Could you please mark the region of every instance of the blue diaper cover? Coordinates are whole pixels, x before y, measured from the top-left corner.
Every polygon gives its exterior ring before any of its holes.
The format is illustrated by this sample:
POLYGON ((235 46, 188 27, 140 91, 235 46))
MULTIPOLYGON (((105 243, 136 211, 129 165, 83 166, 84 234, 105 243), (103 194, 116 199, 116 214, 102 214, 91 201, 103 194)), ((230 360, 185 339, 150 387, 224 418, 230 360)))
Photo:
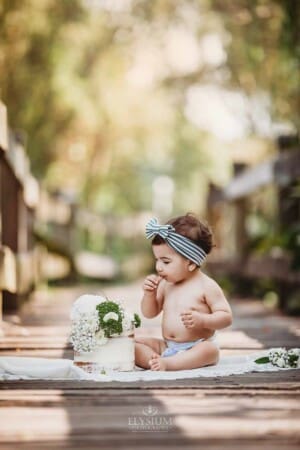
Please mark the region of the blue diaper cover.
POLYGON ((170 340, 165 340, 167 347, 163 352, 160 357, 165 357, 172 356, 192 348, 192 347, 198 343, 206 340, 211 341, 215 341, 216 338, 215 333, 214 335, 207 339, 203 338, 201 338, 195 341, 183 342, 178 342, 170 340))

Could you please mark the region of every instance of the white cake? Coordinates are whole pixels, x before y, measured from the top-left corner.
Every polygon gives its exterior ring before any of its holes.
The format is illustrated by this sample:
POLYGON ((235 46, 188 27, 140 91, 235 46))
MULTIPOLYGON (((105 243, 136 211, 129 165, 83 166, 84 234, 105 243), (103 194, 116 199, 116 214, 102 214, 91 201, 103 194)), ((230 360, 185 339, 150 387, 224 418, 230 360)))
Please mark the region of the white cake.
POLYGON ((74 348, 74 363, 86 370, 100 373, 107 370, 130 371, 134 370, 135 365, 134 344, 134 327, 139 325, 136 321, 136 316, 127 312, 119 302, 110 301, 101 296, 93 295, 83 295, 74 302, 71 312, 72 327, 70 341, 74 348))

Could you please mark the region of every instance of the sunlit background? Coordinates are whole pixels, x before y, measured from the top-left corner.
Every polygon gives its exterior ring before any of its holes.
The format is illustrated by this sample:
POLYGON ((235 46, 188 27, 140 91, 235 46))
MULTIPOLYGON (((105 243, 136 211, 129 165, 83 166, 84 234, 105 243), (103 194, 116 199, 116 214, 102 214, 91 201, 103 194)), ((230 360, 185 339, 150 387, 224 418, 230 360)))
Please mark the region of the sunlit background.
MULTIPOLYGON (((151 254, 143 233, 146 220, 154 214, 162 220, 190 211, 209 221, 214 229, 216 246, 210 263, 226 289, 237 288, 233 262, 250 257, 284 258, 274 272, 266 272, 264 280, 244 281, 241 289, 256 292, 271 302, 280 302, 282 280, 274 275, 284 266, 297 271, 300 266, 299 245, 299 171, 280 184, 273 176, 272 163, 282 153, 299 152, 299 19, 299 2, 290 0, 66 0, 3 0, 0 5, 0 98, 6 107, 10 131, 9 138, 10 158, 23 174, 27 206, 34 209, 34 243, 30 247, 47 256, 44 270, 48 279, 74 276, 106 280, 135 279, 152 268, 151 254), (250 171, 244 185, 235 187, 233 177, 241 170, 257 167, 252 176, 250 171), (227 274, 225 261, 230 261, 231 272, 227 274)), ((298 277, 291 292, 290 309, 300 309, 298 277)), ((248 268, 247 278, 255 273, 253 260, 248 268)))

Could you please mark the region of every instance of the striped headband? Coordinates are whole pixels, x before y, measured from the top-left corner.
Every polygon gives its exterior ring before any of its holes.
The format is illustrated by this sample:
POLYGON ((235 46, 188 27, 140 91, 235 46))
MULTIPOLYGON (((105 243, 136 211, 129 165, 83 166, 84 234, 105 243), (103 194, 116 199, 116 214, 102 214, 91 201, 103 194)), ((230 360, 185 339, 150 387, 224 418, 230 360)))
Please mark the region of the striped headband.
POLYGON ((153 218, 146 224, 146 238, 150 239, 157 235, 159 235, 171 248, 199 266, 203 263, 207 255, 206 255, 205 251, 198 246, 192 241, 184 236, 175 232, 175 228, 171 224, 161 225, 159 224, 157 218, 153 218))

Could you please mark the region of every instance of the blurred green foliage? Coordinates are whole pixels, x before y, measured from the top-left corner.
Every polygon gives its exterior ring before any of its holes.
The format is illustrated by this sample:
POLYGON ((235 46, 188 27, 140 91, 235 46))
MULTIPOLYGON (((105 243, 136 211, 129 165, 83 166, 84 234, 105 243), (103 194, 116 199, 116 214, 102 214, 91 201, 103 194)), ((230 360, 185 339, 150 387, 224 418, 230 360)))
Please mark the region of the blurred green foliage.
POLYGON ((228 151, 220 146, 217 156, 212 157, 204 133, 187 121, 184 113, 186 92, 194 84, 213 80, 228 72, 220 83, 241 88, 248 94, 256 90, 264 90, 271 95, 274 118, 297 121, 297 101, 299 54, 298 1, 254 0, 181 0, 177 2, 166 0, 120 2, 121 9, 105 8, 110 2, 82 0, 25 0, 3 0, 0 5, 0 96, 7 105, 11 127, 23 135, 35 174, 50 189, 62 188, 72 190, 83 204, 101 213, 117 213, 122 215, 151 208, 151 182, 159 174, 168 174, 176 180, 175 210, 194 209, 197 213, 203 206, 208 178, 223 179, 228 168, 221 152, 228 151), (176 31, 188 30, 199 42, 203 36, 214 33, 224 37, 228 59, 218 67, 202 65, 187 71, 165 59, 155 60, 157 49, 165 47, 166 37, 173 27, 176 31), (143 86, 129 81, 135 77, 143 86), (224 159, 224 164, 214 164, 224 159), (142 70, 142 75, 133 70, 142 70))
POLYGON ((300 66, 300 2, 293 0, 212 0, 211 4, 221 15, 226 24, 226 28, 231 32, 231 42, 229 46, 228 63, 230 68, 232 85, 241 87, 244 91, 250 94, 258 90, 263 90, 271 94, 272 102, 272 115, 275 120, 285 119, 294 123, 299 132, 300 126, 300 108, 299 104, 300 86, 299 78, 300 66))

